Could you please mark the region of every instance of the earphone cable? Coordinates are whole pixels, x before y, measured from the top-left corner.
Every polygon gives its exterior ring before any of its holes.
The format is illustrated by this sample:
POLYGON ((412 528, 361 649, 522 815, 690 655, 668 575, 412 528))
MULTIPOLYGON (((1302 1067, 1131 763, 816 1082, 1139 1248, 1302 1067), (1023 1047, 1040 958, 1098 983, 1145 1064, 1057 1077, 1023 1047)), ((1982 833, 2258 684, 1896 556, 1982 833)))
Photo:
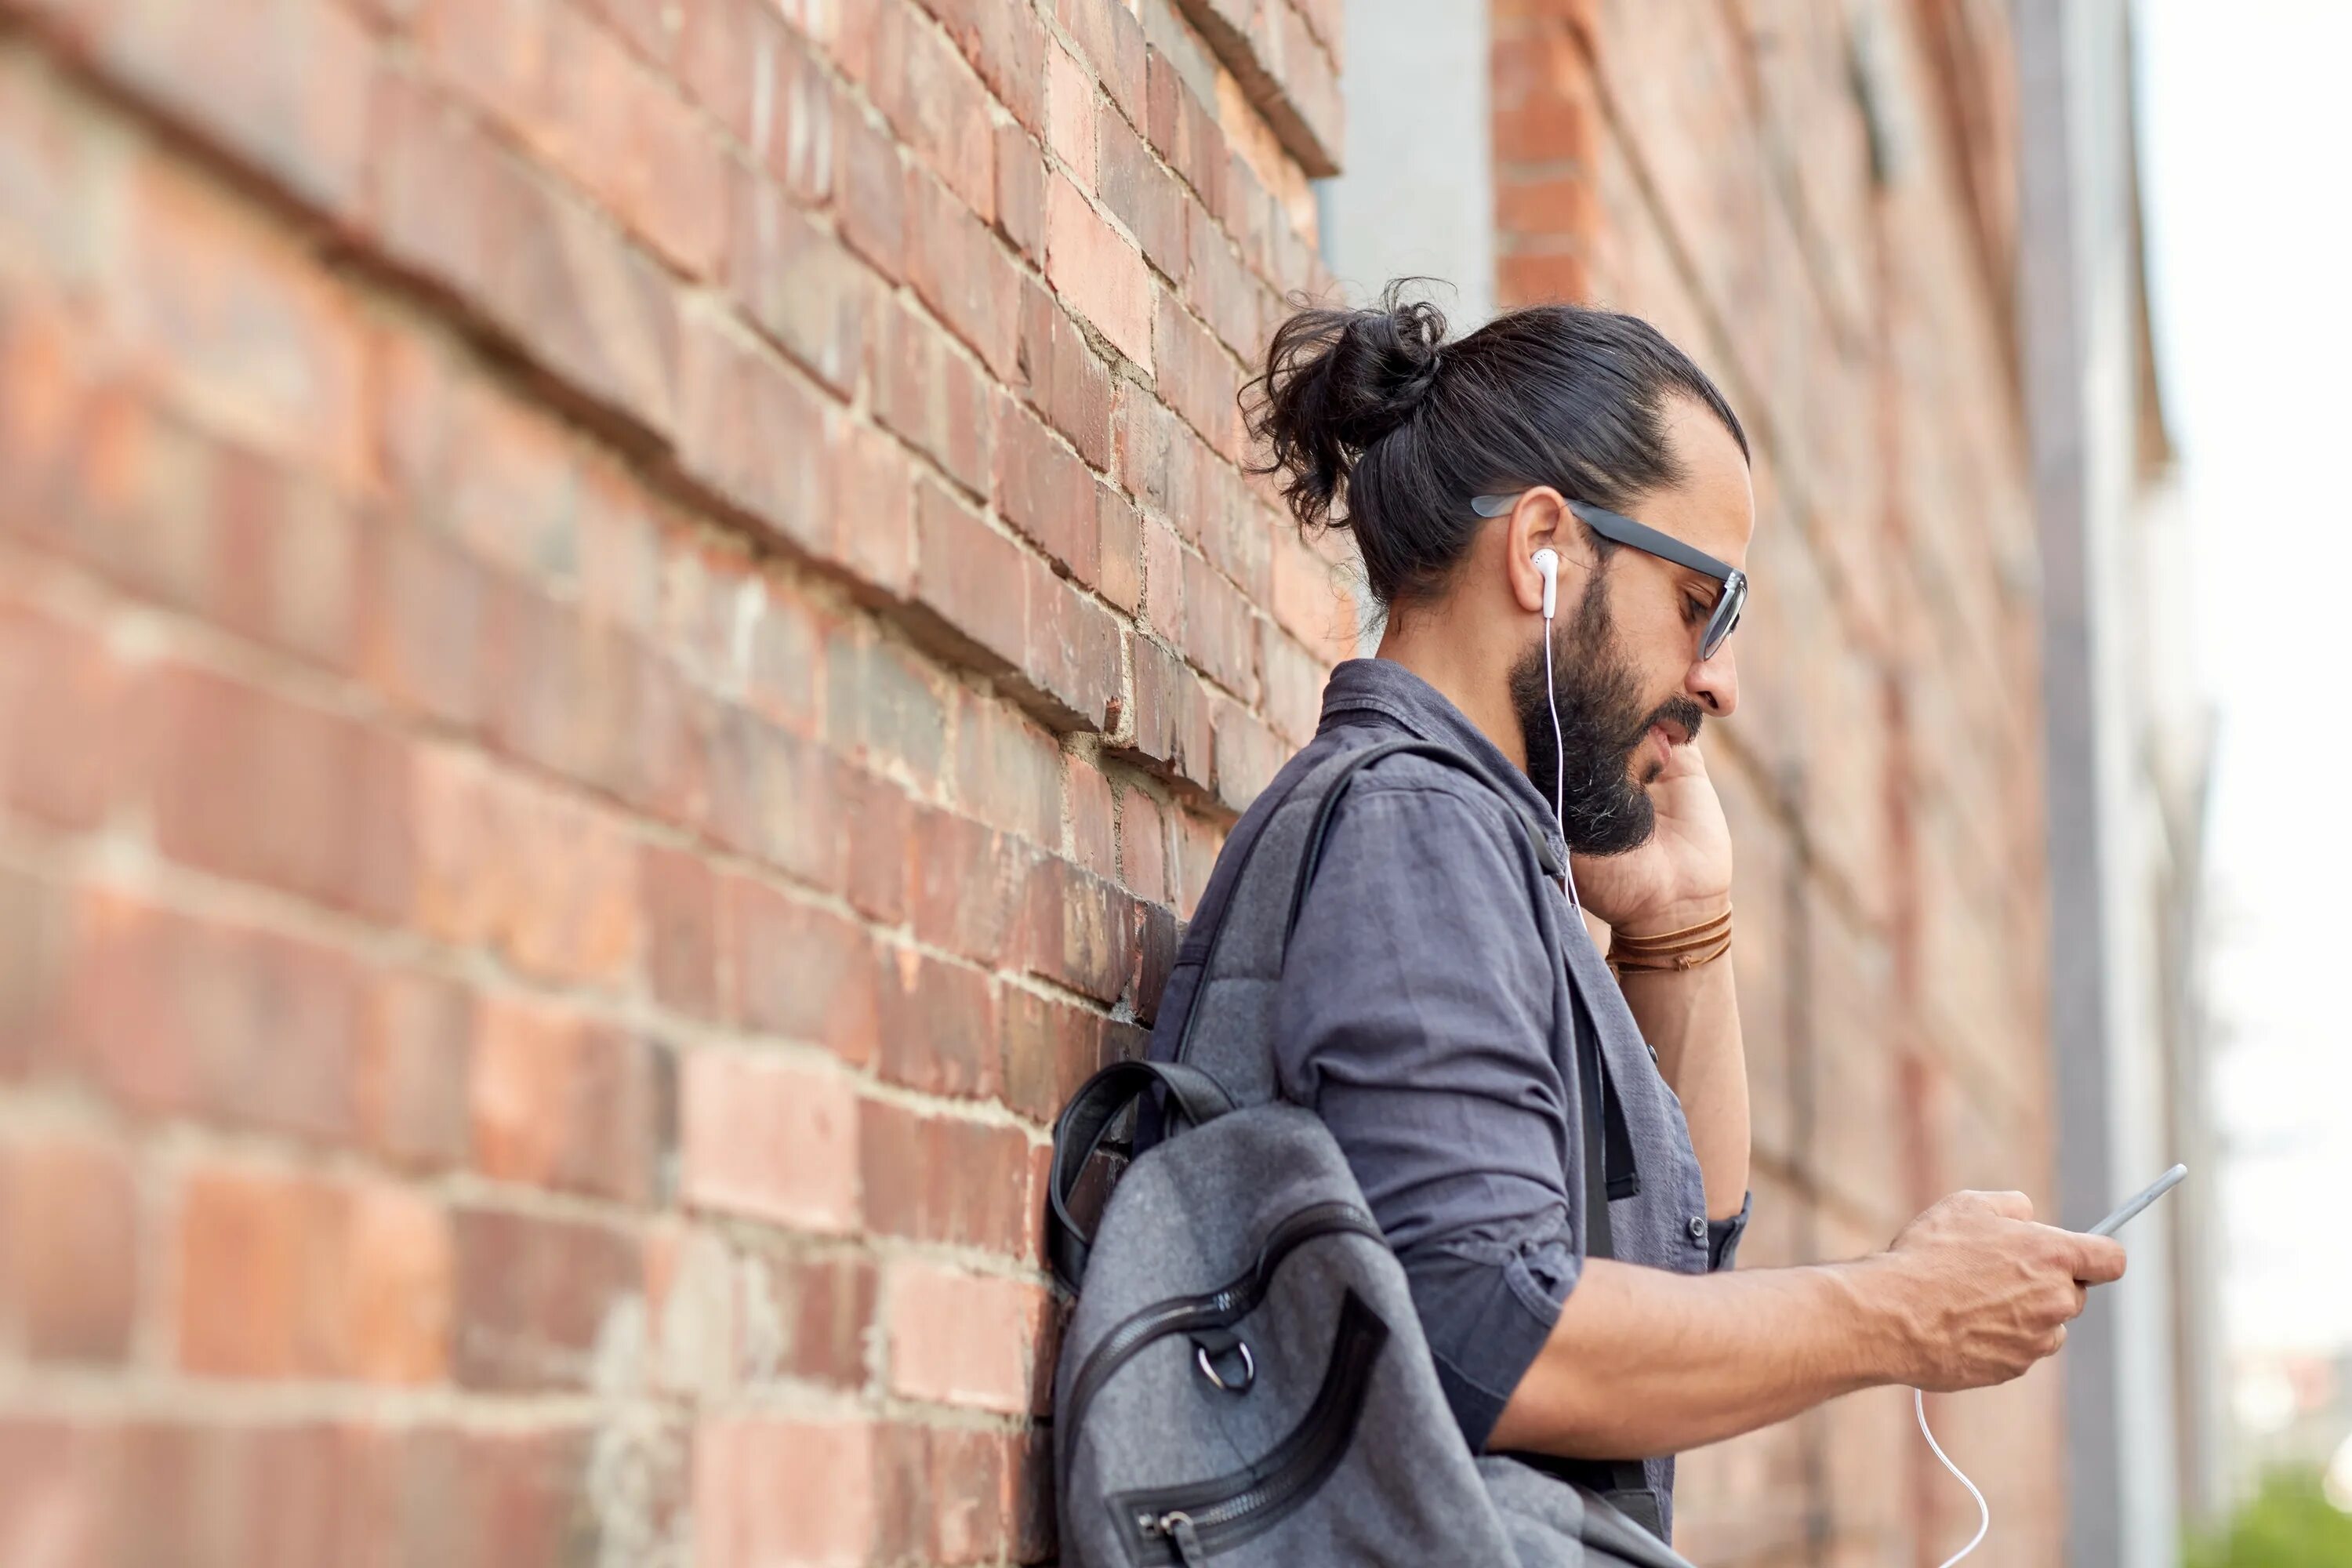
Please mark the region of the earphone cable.
MULTIPOLYGON (((1564 738, 1558 712, 1553 674, 1552 616, 1548 614, 1545 618, 1546 648, 1545 658, 1548 705, 1555 735, 1555 802, 1556 818, 1565 841, 1564 806, 1564 738)), ((1580 900, 1574 883, 1570 854, 1564 849, 1562 859, 1566 890, 1572 907, 1580 911, 1580 900)))
POLYGON ((1990 1517, 1989 1504, 1979 1489, 1946 1453, 1928 1426, 1924 1403, 1924 1391, 1915 1388, 1915 1407, 1920 1429, 1935 1456, 1963 1486, 1976 1501, 1980 1510, 1980 1521, 1977 1532, 1959 1552, 1945 1561, 1940 1568, 1954 1568, 1971 1553, 1983 1541, 1989 1532, 1990 1517))

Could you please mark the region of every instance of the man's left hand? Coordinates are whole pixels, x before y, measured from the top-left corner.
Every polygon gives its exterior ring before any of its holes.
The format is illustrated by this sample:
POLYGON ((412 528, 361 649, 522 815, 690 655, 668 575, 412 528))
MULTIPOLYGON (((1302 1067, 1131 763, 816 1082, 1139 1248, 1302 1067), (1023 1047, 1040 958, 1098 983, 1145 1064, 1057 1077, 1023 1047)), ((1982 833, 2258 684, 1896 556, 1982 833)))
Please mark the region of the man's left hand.
POLYGON ((1646 787, 1655 810, 1655 831, 1650 839, 1634 850, 1614 856, 1574 856, 1571 863, 1579 894, 1591 912, 1628 935, 1640 936, 1683 930, 1719 915, 1729 901, 1733 866, 1731 838, 1725 815, 1696 742, 1673 746, 1664 768, 1646 787))

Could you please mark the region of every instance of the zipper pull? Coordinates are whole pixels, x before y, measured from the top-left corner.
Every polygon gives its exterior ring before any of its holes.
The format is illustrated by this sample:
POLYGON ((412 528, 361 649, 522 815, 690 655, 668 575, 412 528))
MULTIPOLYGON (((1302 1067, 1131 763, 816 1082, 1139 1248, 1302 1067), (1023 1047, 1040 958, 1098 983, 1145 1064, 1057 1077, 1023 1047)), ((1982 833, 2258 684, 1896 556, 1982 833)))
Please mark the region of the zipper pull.
POLYGON ((1146 1538, 1158 1537, 1169 1540, 1182 1568, 1203 1568, 1207 1555, 1190 1515, 1181 1510, 1172 1510, 1157 1518, 1148 1515, 1138 1516, 1138 1523, 1146 1538))

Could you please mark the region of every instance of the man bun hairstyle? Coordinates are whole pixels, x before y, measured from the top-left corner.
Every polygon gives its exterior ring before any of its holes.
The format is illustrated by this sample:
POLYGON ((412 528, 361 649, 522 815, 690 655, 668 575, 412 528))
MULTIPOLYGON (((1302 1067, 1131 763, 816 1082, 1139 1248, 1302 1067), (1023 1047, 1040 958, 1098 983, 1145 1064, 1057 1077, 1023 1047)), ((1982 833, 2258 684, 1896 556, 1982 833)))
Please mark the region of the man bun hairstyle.
POLYGON ((1249 430, 1265 456, 1255 471, 1273 476, 1301 529, 1347 528, 1355 537, 1371 592, 1384 608, 1436 592, 1460 561, 1483 521, 1468 506, 1474 495, 1548 483, 1572 499, 1623 512, 1637 496, 1685 478, 1665 437, 1664 409, 1678 395, 1707 406, 1748 453, 1746 434, 1717 386, 1688 357, 1643 320, 1600 309, 1559 303, 1508 311, 1449 344, 1443 312, 1405 291, 1423 279, 1392 280, 1369 309, 1303 308, 1273 333, 1264 368, 1243 393, 1249 430))

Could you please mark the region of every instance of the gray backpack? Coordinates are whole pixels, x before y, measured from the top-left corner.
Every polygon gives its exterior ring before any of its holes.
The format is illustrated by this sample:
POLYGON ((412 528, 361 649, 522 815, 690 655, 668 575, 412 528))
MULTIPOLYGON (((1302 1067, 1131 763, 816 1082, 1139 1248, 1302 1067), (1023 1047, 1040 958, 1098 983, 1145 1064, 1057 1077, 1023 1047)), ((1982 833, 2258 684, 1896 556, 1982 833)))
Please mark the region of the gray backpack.
MULTIPOLYGON (((1048 1244, 1056 1276, 1078 1297, 1056 1367, 1053 1432, 1063 1561, 1076 1568, 1175 1564, 1187 1568, 1321 1568, 1339 1564, 1607 1565, 1690 1566, 1603 1497, 1646 1503, 1636 1463, 1581 1468, 1600 1487, 1565 1483, 1568 1466, 1469 1452, 1442 1391, 1401 1265, 1390 1251, 1338 1144, 1316 1116, 1276 1095, 1272 1033, 1284 952, 1336 805, 1355 773, 1381 757, 1409 751, 1487 777, 1468 756, 1429 742, 1397 740, 1342 752, 1296 779, 1205 899, 1168 982, 1162 1020, 1185 1008, 1173 1059, 1113 1063, 1078 1089, 1057 1120, 1048 1194, 1048 1244), (1090 1236, 1072 1205, 1129 1109, 1139 1110, 1145 1146, 1117 1182, 1090 1236)), ((1586 1252, 1609 1255, 1598 1087, 1586 1076, 1586 1252)), ((1548 869, 1558 866, 1541 833, 1529 826, 1548 869)), ((1580 1067, 1598 1047, 1580 1027, 1580 1067)))

